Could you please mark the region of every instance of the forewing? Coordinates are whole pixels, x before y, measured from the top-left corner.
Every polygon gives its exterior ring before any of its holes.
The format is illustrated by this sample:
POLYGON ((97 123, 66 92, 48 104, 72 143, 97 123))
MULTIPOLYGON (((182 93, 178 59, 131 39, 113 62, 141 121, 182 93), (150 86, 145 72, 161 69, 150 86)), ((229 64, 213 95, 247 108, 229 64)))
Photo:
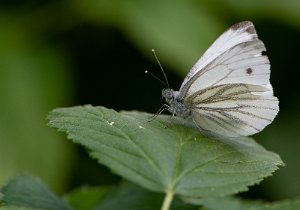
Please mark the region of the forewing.
POLYGON ((186 77, 179 91, 182 98, 183 98, 199 90, 214 86, 225 84, 243 83, 247 84, 260 85, 267 87, 272 90, 269 80, 270 76, 270 65, 267 56, 261 54, 266 50, 263 42, 258 39, 255 29, 252 23, 247 21, 234 25, 221 35, 197 62, 193 67, 186 77))
POLYGON ((219 85, 198 91, 185 99, 185 104, 191 111, 192 119, 200 130, 206 135, 234 137, 241 136, 246 136, 254 134, 260 131, 273 121, 279 110, 277 98, 273 96, 271 91, 263 86, 242 84, 230 84, 228 85, 219 85))

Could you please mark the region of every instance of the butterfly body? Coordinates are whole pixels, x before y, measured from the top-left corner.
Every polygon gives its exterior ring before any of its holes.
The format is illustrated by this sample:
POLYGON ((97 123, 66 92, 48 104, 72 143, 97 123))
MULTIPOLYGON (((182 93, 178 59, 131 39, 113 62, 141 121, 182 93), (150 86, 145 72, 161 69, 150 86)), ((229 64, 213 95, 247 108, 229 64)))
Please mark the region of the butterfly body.
POLYGON ((270 64, 267 56, 262 54, 266 49, 262 41, 258 39, 254 26, 249 20, 236 24, 231 27, 220 36, 196 63, 187 75, 183 82, 178 92, 171 89, 166 89, 162 91, 162 95, 168 104, 167 109, 174 115, 192 120, 202 133, 209 135, 234 137, 251 135, 259 132, 265 127, 272 122, 279 110, 278 100, 273 94, 273 90, 269 80, 270 78, 270 64))
POLYGON ((165 89, 162 91, 162 95, 163 97, 169 105, 167 105, 167 110, 173 114, 174 115, 184 118, 189 118, 191 115, 191 111, 184 103, 183 98, 181 98, 179 92, 171 89, 165 89))

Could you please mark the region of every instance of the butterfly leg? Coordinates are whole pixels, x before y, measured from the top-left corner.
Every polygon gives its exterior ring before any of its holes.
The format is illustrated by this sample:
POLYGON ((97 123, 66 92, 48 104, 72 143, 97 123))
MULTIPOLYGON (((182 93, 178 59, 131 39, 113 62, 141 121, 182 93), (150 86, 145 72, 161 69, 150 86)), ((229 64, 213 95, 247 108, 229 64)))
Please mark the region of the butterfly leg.
POLYGON ((160 108, 148 121, 149 122, 151 122, 153 120, 164 111, 169 109, 169 105, 165 104, 163 104, 160 108))

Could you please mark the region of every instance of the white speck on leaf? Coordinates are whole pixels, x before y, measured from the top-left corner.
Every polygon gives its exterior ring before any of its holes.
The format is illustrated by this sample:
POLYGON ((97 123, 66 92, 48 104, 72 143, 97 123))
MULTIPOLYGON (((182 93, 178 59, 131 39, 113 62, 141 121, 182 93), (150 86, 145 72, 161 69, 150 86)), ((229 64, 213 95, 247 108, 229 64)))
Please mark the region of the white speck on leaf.
POLYGON ((108 124, 112 126, 113 124, 114 126, 114 122, 108 122, 108 124))
POLYGON ((144 129, 144 127, 140 125, 139 126, 140 129, 144 129))

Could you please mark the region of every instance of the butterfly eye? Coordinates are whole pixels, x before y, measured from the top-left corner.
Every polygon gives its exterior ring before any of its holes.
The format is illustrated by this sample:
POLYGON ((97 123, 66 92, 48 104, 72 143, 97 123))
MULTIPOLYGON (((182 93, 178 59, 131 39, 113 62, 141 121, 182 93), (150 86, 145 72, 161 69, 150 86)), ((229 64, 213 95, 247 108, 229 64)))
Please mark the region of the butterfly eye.
POLYGON ((169 90, 167 89, 166 89, 162 91, 162 96, 167 99, 167 98, 171 98, 172 97, 169 90))

